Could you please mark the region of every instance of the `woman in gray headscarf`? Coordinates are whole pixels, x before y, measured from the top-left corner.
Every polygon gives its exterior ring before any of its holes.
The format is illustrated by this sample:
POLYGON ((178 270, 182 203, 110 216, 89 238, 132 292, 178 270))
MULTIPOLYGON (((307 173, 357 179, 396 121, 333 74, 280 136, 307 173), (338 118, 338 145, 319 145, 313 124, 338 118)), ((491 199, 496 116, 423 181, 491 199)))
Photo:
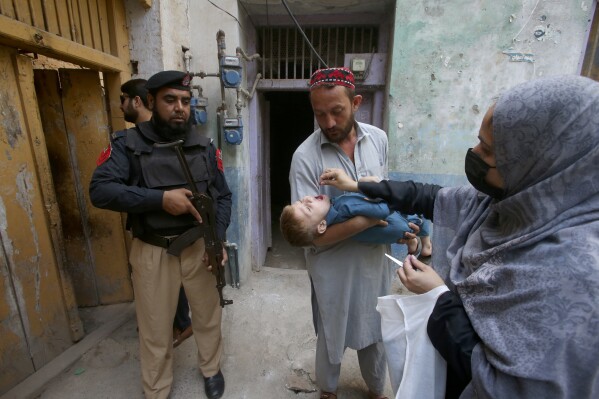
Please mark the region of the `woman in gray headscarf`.
POLYGON ((383 198, 401 213, 423 213, 434 220, 434 248, 432 262, 434 269, 408 256, 398 273, 405 286, 413 292, 422 293, 445 283, 452 290, 439 297, 428 323, 428 332, 431 342, 448 362, 447 397, 480 397, 599 398, 599 172, 599 83, 579 76, 560 76, 539 79, 521 84, 506 92, 486 114, 481 126, 478 145, 467 152, 465 170, 471 185, 451 188, 408 182, 355 183, 337 170, 325 171, 320 184, 331 184, 348 191, 360 191, 370 197, 383 198))

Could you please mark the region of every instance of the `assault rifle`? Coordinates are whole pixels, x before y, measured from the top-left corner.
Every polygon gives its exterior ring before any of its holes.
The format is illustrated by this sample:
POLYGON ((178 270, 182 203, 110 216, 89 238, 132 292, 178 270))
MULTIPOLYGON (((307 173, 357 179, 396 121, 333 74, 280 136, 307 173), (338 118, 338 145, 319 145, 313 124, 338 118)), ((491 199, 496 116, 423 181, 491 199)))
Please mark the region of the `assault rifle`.
POLYGON ((212 267, 212 272, 216 279, 216 287, 218 291, 220 299, 220 305, 223 309, 225 305, 233 304, 232 300, 224 299, 222 291, 226 284, 224 273, 224 268, 221 266, 223 258, 223 246, 216 233, 216 217, 213 204, 213 199, 205 193, 199 193, 188 164, 182 149, 183 140, 178 140, 171 143, 155 144, 156 147, 172 147, 175 151, 181 167, 192 192, 191 202, 201 216, 204 229, 205 250, 208 256, 209 263, 212 267))

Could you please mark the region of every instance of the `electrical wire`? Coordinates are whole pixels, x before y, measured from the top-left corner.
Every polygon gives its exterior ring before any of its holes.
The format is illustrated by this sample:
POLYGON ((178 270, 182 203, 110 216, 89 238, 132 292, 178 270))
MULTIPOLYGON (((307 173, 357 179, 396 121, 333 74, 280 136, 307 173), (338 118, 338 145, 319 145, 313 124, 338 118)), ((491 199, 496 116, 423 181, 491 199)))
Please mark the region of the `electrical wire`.
POLYGON ((285 0, 281 0, 288 13, 303 37, 306 43, 307 43, 311 50, 325 68, 328 68, 328 66, 320 56, 304 32, 296 19, 287 4, 285 0))
POLYGON ((244 4, 244 2, 240 1, 239 2, 239 3, 245 12, 248 17, 248 18, 250 21, 250 22, 254 28, 254 29, 258 29, 257 28, 250 14, 247 10, 244 4))
POLYGON ((367 67, 366 67, 363 79, 365 81, 369 75, 370 71, 370 67, 371 67, 375 52, 376 52, 376 48, 377 47, 373 46, 371 55, 370 56, 370 60, 367 67))
MULTIPOLYGON (((240 29, 247 41, 251 37, 244 28, 239 20, 239 19, 229 12, 225 10, 211 1, 212 0, 205 0, 207 1, 212 5, 232 17, 238 24, 241 29, 240 29)), ((251 24, 256 28, 253 21, 251 17, 245 8, 246 7, 243 7, 249 18, 251 24)))
POLYGON ((269 13, 268 0, 266 0, 266 23, 268 27, 270 27, 269 20, 269 13))
POLYGON ((222 8, 214 3, 210 0, 206 0, 215 7, 219 9, 229 15, 234 19, 236 20, 242 30, 243 30, 243 28, 240 22, 237 17, 236 17, 232 14, 222 8))

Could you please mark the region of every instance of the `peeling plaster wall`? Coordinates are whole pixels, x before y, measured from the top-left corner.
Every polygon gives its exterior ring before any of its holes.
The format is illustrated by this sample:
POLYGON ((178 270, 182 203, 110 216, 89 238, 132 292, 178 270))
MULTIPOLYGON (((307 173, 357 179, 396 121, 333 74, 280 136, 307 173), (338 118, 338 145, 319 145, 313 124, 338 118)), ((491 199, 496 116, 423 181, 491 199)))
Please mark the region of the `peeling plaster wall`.
POLYGON ((390 168, 392 177, 401 179, 410 178, 447 185, 461 184, 466 181, 463 170, 466 148, 475 146, 478 128, 484 114, 494 98, 504 90, 518 83, 543 76, 562 74, 578 74, 596 1, 586 0, 506 0, 501 2, 490 0, 426 0, 416 3, 406 0, 397 0, 388 103, 389 112, 390 168))
MULTIPOLYGON (((190 2, 189 11, 190 25, 192 29, 189 46, 192 53, 191 68, 193 72, 217 73, 219 69, 216 37, 219 30, 225 32, 226 55, 235 55, 237 46, 245 49, 246 35, 254 30, 249 21, 244 21, 236 0, 223 0, 216 3, 221 9, 215 7, 207 2, 190 2), (230 15, 226 11, 236 17, 244 28, 230 15)), ((241 109, 244 128, 244 139, 240 145, 229 145, 221 138, 222 154, 226 178, 233 194, 233 203, 231 223, 227 231, 227 240, 238 244, 238 255, 241 279, 246 278, 251 270, 251 252, 249 192, 250 171, 249 166, 249 127, 248 106, 241 109)), ((216 110, 221 103, 220 79, 215 77, 207 77, 203 79, 194 78, 194 84, 199 84, 203 90, 203 96, 208 98, 208 123, 198 128, 203 133, 213 138, 215 146, 218 142, 219 128, 217 124, 216 110)), ((236 89, 225 89, 225 102, 229 117, 237 117, 236 105, 236 89)), ((243 71, 247 73, 246 63, 242 61, 243 71)), ((248 83, 244 79, 242 87, 247 89, 248 83)))
POLYGON ((194 1, 184 0, 159 0, 160 8, 161 23, 160 30, 162 41, 163 69, 168 70, 184 70, 185 66, 183 57, 182 46, 189 47, 190 38, 189 21, 190 16, 189 11, 190 2, 192 5, 194 1))
POLYGON ((163 58, 162 47, 160 7, 162 2, 158 0, 153 0, 151 9, 144 8, 139 0, 125 0, 125 5, 129 35, 130 57, 133 62, 137 62, 137 74, 133 74, 131 78, 144 78, 146 79, 156 72, 163 69, 163 58))
POLYGON ((137 62, 137 74, 133 74, 132 78, 148 78, 155 73, 164 70, 173 69, 184 70, 184 63, 181 45, 189 47, 190 36, 189 27, 189 0, 153 0, 151 9, 146 9, 139 0, 125 0, 126 11, 130 40, 130 59, 137 62))

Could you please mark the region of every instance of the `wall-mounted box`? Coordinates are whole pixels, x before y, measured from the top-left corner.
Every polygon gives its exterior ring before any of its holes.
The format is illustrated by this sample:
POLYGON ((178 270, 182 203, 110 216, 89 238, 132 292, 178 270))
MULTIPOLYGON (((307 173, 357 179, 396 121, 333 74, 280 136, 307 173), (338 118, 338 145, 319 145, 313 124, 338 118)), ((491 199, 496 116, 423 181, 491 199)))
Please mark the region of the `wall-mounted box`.
POLYGON ((356 78, 356 86, 385 86, 387 65, 387 53, 347 53, 344 58, 344 66, 353 71, 356 78))

